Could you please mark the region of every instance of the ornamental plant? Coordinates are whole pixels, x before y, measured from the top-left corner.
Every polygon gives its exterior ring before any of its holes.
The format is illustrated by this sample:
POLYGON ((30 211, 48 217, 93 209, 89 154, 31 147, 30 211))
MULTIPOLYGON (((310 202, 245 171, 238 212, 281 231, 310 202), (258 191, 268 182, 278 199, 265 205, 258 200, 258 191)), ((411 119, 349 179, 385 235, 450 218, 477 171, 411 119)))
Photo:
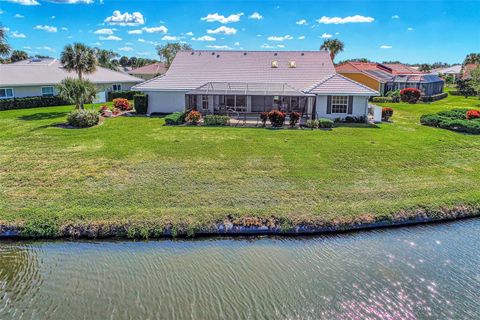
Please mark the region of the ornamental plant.
POLYGON ((385 121, 389 121, 389 120, 393 115, 394 110, 392 108, 388 107, 384 107, 383 109, 382 107, 382 120, 385 121))
POLYGON ((91 127, 96 125, 99 123, 100 117, 99 113, 95 110, 91 109, 75 109, 67 115, 67 121, 69 125, 74 127, 81 128, 91 127))
POLYGON ((471 109, 473 110, 468 110, 466 113, 466 119, 469 120, 480 118, 480 112, 479 110, 475 110, 471 109))
POLYGON ((103 105, 102 107, 101 105, 99 112, 101 116, 106 117, 111 117, 112 115, 112 111, 109 106, 105 105, 103 105))
POLYGON ((117 108, 121 110, 122 111, 127 111, 132 109, 132 107, 127 99, 123 98, 115 98, 117 99, 113 99, 113 104, 114 108, 117 108))
POLYGON ((413 104, 418 103, 416 102, 420 99, 421 93, 421 91, 415 88, 406 88, 400 91, 400 95, 402 102, 405 102, 413 104))
POLYGON ((199 111, 193 110, 187 114, 186 121, 194 125, 198 124, 201 118, 201 114, 199 111))
POLYGON ((282 127, 284 124, 286 115, 284 112, 277 110, 273 110, 268 113, 268 119, 270 120, 272 127, 282 127))
POLYGON ((289 122, 291 127, 293 128, 298 122, 300 118, 300 113, 296 112, 291 112, 289 116, 290 120, 289 122))

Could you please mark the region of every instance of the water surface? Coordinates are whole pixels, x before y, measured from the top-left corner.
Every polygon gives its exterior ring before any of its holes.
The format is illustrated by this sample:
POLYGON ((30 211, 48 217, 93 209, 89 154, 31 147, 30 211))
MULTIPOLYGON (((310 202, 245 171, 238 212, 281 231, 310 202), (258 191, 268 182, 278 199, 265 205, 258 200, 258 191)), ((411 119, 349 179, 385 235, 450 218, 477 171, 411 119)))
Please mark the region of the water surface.
POLYGON ((190 241, 108 242, 34 242, 24 243, 0 241, 0 319, 273 319, 480 319, 480 219, 471 219, 453 223, 308 238, 217 239, 190 241))

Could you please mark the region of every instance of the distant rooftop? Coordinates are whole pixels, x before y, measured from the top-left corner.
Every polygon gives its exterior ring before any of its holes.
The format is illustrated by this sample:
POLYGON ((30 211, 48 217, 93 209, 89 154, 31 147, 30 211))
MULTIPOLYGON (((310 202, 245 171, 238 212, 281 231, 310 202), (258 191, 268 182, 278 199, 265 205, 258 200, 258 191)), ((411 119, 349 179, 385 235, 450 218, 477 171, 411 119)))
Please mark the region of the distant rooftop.
POLYGON ((128 71, 129 74, 148 75, 155 75, 164 74, 167 70, 167 68, 164 63, 160 62, 156 62, 154 63, 128 71))

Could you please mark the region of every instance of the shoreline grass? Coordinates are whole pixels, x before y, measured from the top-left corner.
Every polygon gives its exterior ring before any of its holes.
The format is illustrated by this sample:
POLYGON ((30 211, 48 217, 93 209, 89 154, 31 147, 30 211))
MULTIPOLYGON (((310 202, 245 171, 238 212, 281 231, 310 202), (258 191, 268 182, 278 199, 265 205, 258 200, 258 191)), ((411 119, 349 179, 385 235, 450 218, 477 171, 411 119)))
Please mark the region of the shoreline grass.
POLYGON ((341 126, 331 131, 315 130, 271 130, 256 128, 212 127, 163 127, 164 118, 122 117, 107 120, 95 128, 70 130, 54 126, 64 121, 72 106, 0 111, 0 225, 21 227, 25 235, 49 237, 59 235, 66 226, 110 225, 114 227, 134 226, 130 235, 147 234, 165 227, 192 232, 227 220, 264 221, 274 219, 288 226, 300 221, 316 224, 353 223, 357 221, 393 220, 399 212, 427 208, 433 212, 458 206, 477 207, 480 202, 480 156, 480 137, 420 125, 419 119, 422 114, 457 108, 480 108, 480 100, 452 96, 429 104, 381 104, 394 108, 393 122, 380 124, 378 128, 341 126))

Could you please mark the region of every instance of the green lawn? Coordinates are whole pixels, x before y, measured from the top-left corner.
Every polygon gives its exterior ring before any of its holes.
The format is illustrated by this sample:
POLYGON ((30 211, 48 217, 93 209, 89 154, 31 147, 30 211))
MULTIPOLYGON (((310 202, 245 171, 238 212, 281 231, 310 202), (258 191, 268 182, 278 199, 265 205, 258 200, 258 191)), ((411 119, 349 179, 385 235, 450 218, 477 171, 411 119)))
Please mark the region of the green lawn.
POLYGON ((480 136, 467 135, 419 125, 420 115, 452 108, 480 108, 480 101, 474 98, 450 97, 431 104, 383 104, 395 108, 393 123, 380 124, 377 128, 343 126, 330 131, 256 129, 252 128, 165 127, 161 118, 127 117, 108 119, 99 127, 75 130, 59 128, 54 125, 63 122, 72 106, 30 109, 0 112, 0 224, 24 226, 26 233, 53 235, 67 224, 90 225, 104 224, 132 226, 132 230, 160 229, 167 225, 190 230, 232 217, 277 217, 287 225, 300 222, 333 223, 393 218, 403 211, 423 207, 434 209, 463 205, 480 206, 480 136))

